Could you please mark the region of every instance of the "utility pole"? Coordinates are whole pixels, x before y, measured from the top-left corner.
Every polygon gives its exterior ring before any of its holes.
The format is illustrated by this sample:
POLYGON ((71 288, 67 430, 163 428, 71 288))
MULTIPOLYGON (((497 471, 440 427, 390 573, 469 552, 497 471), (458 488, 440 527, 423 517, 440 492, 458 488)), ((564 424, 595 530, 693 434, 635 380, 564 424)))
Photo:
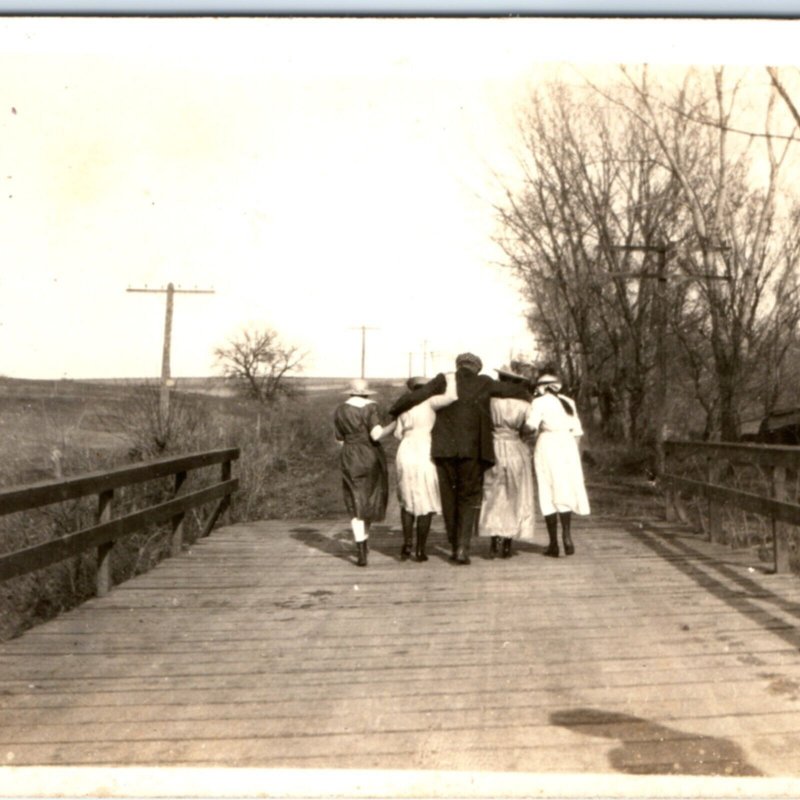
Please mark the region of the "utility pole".
POLYGON ((423 377, 427 377, 427 354, 428 340, 424 339, 422 343, 423 368, 423 377))
MULTIPOLYGON (((727 276, 710 274, 694 275, 667 275, 667 257, 675 252, 669 243, 661 243, 653 245, 610 245, 613 250, 626 251, 653 252, 657 254, 657 269, 655 274, 646 272, 634 273, 624 273, 612 272, 608 274, 613 277, 653 279, 657 280, 655 310, 657 338, 656 361, 656 403, 655 424, 656 473, 659 477, 665 472, 665 456, 667 389, 667 351, 666 347, 667 325, 667 282, 670 277, 685 280, 730 280, 727 276)), ((708 249, 723 251, 728 249, 727 245, 709 246, 708 249)))
POLYGON ((173 311, 175 294, 214 294, 215 290, 195 289, 176 289, 171 281, 165 289, 135 288, 128 287, 127 292, 148 293, 166 293, 166 309, 163 344, 159 410, 162 425, 166 425, 169 411, 169 393, 171 382, 170 360, 173 311))
POLYGON ((349 329, 354 330, 361 330, 361 379, 365 378, 365 364, 366 342, 366 330, 378 330, 378 328, 362 325, 360 326, 354 326, 349 329))
POLYGON ((413 367, 413 352, 409 351, 408 354, 408 376, 410 379, 413 375, 412 369, 413 367))

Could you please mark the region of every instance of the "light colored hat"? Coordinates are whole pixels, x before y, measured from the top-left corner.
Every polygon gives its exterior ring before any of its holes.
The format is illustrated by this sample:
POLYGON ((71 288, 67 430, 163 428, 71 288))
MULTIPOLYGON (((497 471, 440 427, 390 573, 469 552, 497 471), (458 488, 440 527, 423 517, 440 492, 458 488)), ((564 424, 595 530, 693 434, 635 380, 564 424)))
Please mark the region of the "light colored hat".
POLYGON ((536 387, 539 388, 551 387, 556 392, 560 390, 562 386, 561 380, 558 377, 551 373, 542 373, 536 380, 536 387))
POLYGON ((455 362, 456 368, 463 366, 473 369, 476 373, 481 371, 483 365, 481 359, 476 355, 468 352, 457 355, 455 362))
POLYGON ((368 388, 368 383, 365 379, 359 378, 357 379, 353 379, 350 383, 348 391, 344 393, 351 396, 368 396, 376 394, 376 392, 368 388))

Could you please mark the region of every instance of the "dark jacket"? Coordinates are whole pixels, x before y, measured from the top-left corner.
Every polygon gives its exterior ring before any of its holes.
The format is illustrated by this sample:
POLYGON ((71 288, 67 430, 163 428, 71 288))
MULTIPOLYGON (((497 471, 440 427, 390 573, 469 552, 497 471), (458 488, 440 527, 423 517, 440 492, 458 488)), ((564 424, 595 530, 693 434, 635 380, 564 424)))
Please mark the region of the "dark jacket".
MULTIPOLYGON (((469 369, 461 368, 456 373, 457 400, 451 404, 438 410, 432 434, 431 457, 436 458, 469 458, 480 459, 488 469, 495 462, 490 411, 490 397, 514 397, 530 401, 530 395, 525 384, 497 381, 488 376, 476 374, 469 369)), ((390 409, 390 415, 396 417, 423 401, 446 390, 446 377, 441 373, 426 384, 402 396, 390 409)))

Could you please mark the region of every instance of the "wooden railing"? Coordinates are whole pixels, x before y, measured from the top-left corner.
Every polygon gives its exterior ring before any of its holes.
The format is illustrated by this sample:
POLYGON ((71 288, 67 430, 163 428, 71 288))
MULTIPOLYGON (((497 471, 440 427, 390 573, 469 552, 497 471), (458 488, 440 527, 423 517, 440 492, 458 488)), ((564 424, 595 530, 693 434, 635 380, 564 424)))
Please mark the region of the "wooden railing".
POLYGON ((708 538, 714 542, 720 538, 723 507, 727 505, 765 517, 771 522, 775 572, 789 571, 789 546, 786 525, 800 526, 800 505, 787 501, 787 470, 797 473, 800 468, 800 447, 726 443, 667 441, 665 445, 667 469, 661 481, 665 491, 665 511, 668 520, 674 520, 676 514, 684 517, 678 493, 682 491, 703 497, 707 500, 708 538), (731 466, 740 465, 756 466, 764 470, 768 476, 769 490, 761 495, 722 485, 721 481, 726 463, 731 466), (690 479, 678 474, 679 466, 676 462, 690 457, 699 457, 705 461, 705 481, 690 479))
POLYGON ((97 549, 96 594, 101 597, 111 589, 110 557, 115 541, 148 525, 171 521, 170 555, 177 555, 182 547, 184 516, 189 509, 217 500, 217 504, 206 521, 200 536, 207 536, 220 516, 229 505, 231 496, 238 487, 238 479, 232 477, 232 462, 239 458, 239 449, 231 448, 157 460, 143 464, 0 490, 0 516, 93 495, 98 497, 95 525, 59 538, 0 556, 0 581, 25 574, 69 558, 93 548, 97 549), (174 475, 174 497, 167 501, 115 518, 112 513, 115 489, 174 475), (220 481, 202 489, 181 494, 180 490, 190 470, 221 464, 220 481))

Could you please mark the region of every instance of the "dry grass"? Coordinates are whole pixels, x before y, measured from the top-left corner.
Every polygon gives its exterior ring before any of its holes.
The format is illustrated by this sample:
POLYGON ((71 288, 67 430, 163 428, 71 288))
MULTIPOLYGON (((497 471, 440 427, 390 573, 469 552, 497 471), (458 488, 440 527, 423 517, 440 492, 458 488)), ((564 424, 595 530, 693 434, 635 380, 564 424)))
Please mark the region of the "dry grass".
MULTIPOLYGON (((333 438, 332 416, 337 405, 344 400, 345 383, 323 382, 283 403, 264 408, 236 398, 180 392, 173 396, 171 424, 165 429, 156 421, 157 393, 152 386, 119 384, 110 386, 67 381, 49 382, 0 380, 0 485, 5 486, 105 469, 142 459, 231 446, 239 447, 242 455, 234 470, 241 483, 228 517, 232 522, 274 518, 326 518, 344 516, 338 446, 333 438)), ((95 589, 95 555, 90 553, 0 585, 0 639, 7 638, 90 597, 95 589)), ((646 476, 650 456, 596 440, 585 442, 587 481, 594 516, 661 517, 663 503, 646 476)), ((0 552, 10 552, 90 526, 95 521, 96 497, 0 518, 0 552)), ((169 552, 169 527, 146 529, 116 544, 112 563, 114 583, 150 569, 169 552)), ((172 481, 165 479, 125 489, 115 495, 115 515, 160 502, 172 495, 172 481)), ((385 409, 405 390, 400 381, 376 384, 378 405, 385 409)), ((187 514, 185 536, 188 545, 199 534, 208 508, 187 514)), ((218 467, 192 474, 187 489, 217 479, 218 467)), ((764 530, 736 541, 766 551, 764 530)), ((397 449, 392 436, 384 444, 391 460, 397 449)))
MULTIPOLYGON (((241 485, 229 515, 232 521, 296 517, 310 519, 343 514, 338 458, 339 448, 333 437, 332 414, 343 397, 343 384, 327 384, 266 409, 236 398, 176 392, 172 399, 170 424, 162 426, 157 419, 158 394, 154 386, 125 384, 110 386, 76 382, 0 381, 0 485, 8 486, 105 469, 135 461, 234 445, 242 450, 235 470, 241 485)), ((94 553, 88 554, 0 584, 0 639, 7 638, 92 596, 96 570, 94 553)), ((0 517, 0 552, 11 552, 79 530, 94 523, 96 497, 0 517)), ((160 526, 137 533, 116 544, 112 564, 115 584, 152 567, 169 552, 169 526, 160 526)), ((161 502, 172 494, 171 480, 165 479, 131 487, 115 494, 114 515, 161 502)), ((187 515, 184 538, 189 545, 201 530, 206 508, 187 515)), ((186 488, 216 479, 218 467, 192 474, 186 488)), ((390 403, 402 389, 383 385, 378 400, 390 403)))
MULTIPOLYGON (((750 550, 758 560, 768 563, 773 561, 773 533, 771 521, 763 516, 741 510, 730 504, 716 506, 719 517, 718 541, 735 549, 750 550)), ((758 465, 726 463, 714 481, 729 488, 766 497, 772 496, 772 479, 770 470, 758 465)), ((699 532, 707 533, 709 528, 707 500, 686 494, 680 494, 680 507, 687 523, 699 532)), ((707 466, 705 458, 694 456, 685 459, 672 468, 680 469, 681 476, 700 481, 707 481, 707 466)), ((800 572, 800 531, 787 525, 787 533, 790 551, 790 566, 794 572, 800 572)), ((797 503, 800 499, 800 475, 789 472, 786 479, 787 501, 797 503)))

